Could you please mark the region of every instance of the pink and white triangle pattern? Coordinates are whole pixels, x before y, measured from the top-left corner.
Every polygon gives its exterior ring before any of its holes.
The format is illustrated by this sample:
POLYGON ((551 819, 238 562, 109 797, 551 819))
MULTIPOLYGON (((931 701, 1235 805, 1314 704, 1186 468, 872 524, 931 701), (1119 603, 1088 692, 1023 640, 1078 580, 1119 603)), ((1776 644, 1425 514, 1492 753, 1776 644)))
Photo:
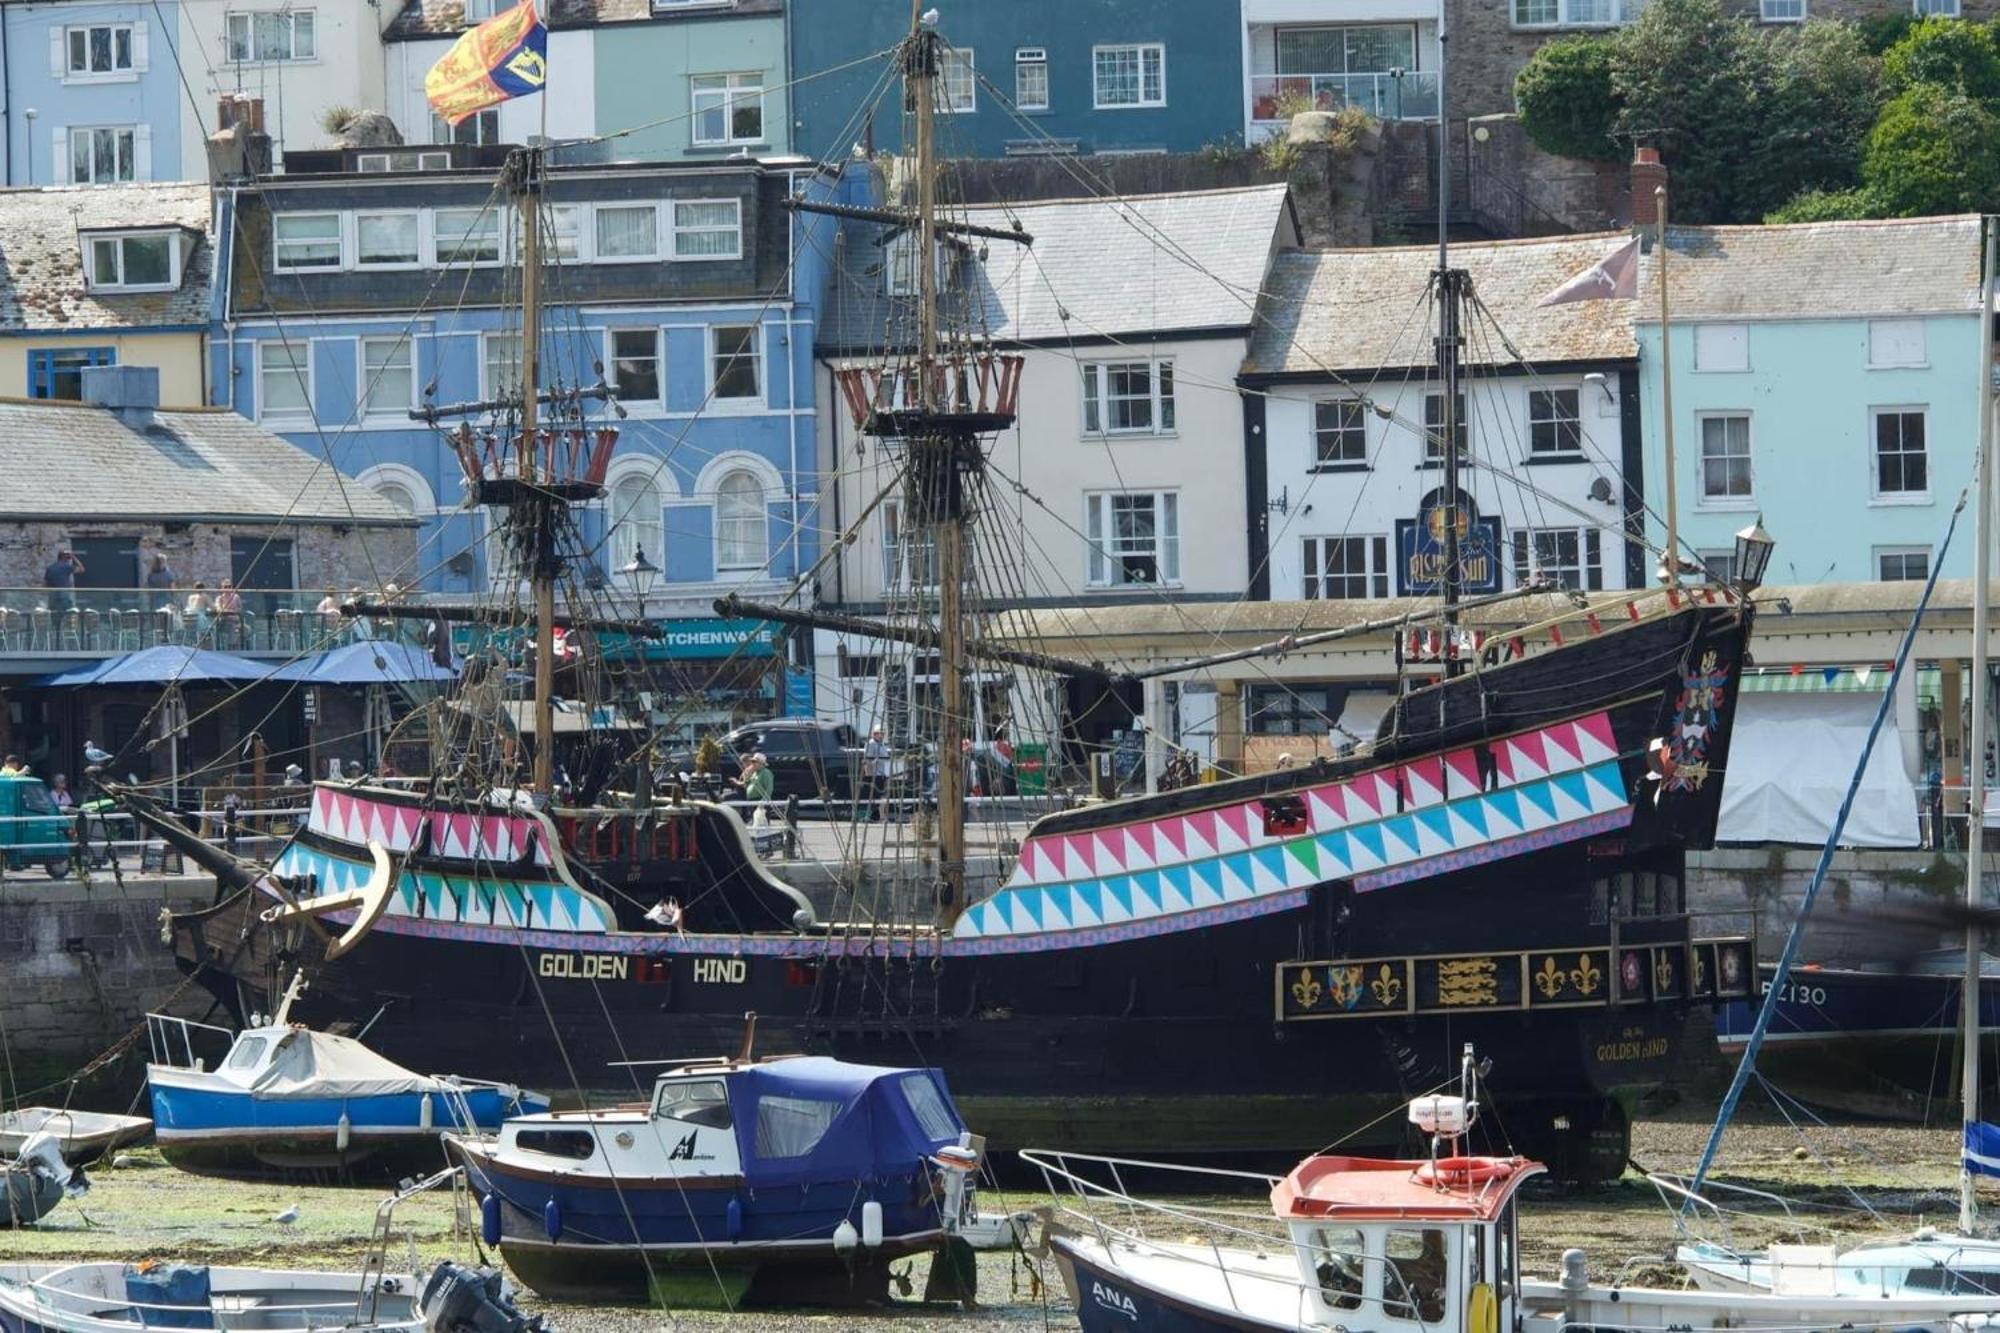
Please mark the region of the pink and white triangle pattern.
MULTIPOLYGON (((1264 834, 1262 803, 1255 800, 1088 833, 1032 836, 1027 840, 1007 887, 1060 884, 1197 862, 1282 840, 1264 834)), ((1477 746, 1370 771, 1306 791, 1307 833, 1323 834, 1393 816, 1397 812, 1475 795, 1485 786, 1477 746)), ((1495 741, 1488 749, 1495 782, 1501 789, 1617 759, 1618 748, 1609 715, 1602 712, 1495 741)))
MULTIPOLYGON (((407 852, 416 842, 419 829, 427 819, 431 828, 431 849, 436 855, 459 859, 477 858, 505 861, 517 860, 531 841, 531 821, 512 815, 419 810, 398 803, 372 800, 363 795, 320 786, 314 790, 307 825, 314 832, 358 846, 374 840, 393 852, 407 852)), ((549 865, 548 851, 537 838, 534 842, 536 864, 549 865)))

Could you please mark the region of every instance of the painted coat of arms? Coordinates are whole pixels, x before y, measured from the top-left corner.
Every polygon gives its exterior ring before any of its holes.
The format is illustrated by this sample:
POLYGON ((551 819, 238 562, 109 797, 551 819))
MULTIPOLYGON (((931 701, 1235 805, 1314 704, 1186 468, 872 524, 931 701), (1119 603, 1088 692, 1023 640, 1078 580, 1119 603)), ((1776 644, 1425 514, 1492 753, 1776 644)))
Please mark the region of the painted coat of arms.
POLYGON ((1653 741, 1649 751, 1650 774, 1658 783, 1656 799, 1668 792, 1697 792, 1709 777, 1708 752, 1718 727, 1730 674, 1719 665, 1717 652, 1707 651, 1697 668, 1683 673, 1682 686, 1667 737, 1653 741))

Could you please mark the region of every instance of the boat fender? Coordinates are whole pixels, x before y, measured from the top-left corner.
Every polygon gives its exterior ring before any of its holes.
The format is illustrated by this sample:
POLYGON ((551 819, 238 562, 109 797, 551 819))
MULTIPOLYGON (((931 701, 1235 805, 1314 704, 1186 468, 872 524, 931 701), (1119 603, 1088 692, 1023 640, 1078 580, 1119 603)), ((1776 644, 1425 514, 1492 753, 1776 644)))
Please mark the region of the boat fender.
POLYGON ((1452 1157, 1424 1163, 1417 1168, 1415 1175, 1420 1183, 1428 1185, 1464 1185, 1510 1176, 1514 1169, 1514 1163, 1504 1159, 1476 1157, 1452 1157))
POLYGON ((1467 1333, 1498 1333, 1498 1311, 1495 1291, 1492 1285, 1481 1282, 1472 1285, 1469 1294, 1465 1327, 1467 1333))
POLYGON ((336 1123, 336 1149, 343 1153, 347 1151, 351 1142, 351 1120, 344 1110, 336 1123))
POLYGON ((551 1197, 545 1204, 543 1211, 543 1221, 545 1233, 551 1242, 560 1240, 563 1228, 563 1221, 560 1205, 557 1199, 551 1197))
POLYGON ((884 1238, 884 1220, 882 1204, 874 1199, 863 1203, 861 1214, 861 1239, 863 1246, 871 1250, 880 1248, 884 1238))
POLYGON ((725 1227, 727 1241, 734 1242, 740 1240, 743 1230, 743 1211, 741 1201, 736 1198, 731 1198, 726 1205, 725 1214, 725 1227))
POLYGON ((502 1207, 500 1197, 496 1194, 486 1194, 481 1201, 481 1229, 483 1242, 489 1246, 499 1246, 502 1236, 502 1207))
POLYGON ((434 1121, 434 1113, 431 1093, 426 1092, 422 1097, 420 1105, 420 1128, 427 1133, 433 1129, 434 1121))
POLYGON ((851 1255, 859 1243, 859 1235, 851 1221, 844 1219, 835 1228, 832 1235, 832 1242, 836 1253, 845 1256, 851 1255))

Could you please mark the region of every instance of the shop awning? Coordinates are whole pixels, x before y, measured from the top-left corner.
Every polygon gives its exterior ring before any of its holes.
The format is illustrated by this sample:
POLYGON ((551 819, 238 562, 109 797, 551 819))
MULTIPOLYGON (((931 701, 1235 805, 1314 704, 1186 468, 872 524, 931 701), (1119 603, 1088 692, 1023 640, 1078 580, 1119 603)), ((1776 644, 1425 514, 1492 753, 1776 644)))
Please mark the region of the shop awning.
POLYGON ((427 653, 413 645, 393 640, 366 640, 337 647, 280 668, 271 675, 274 680, 311 684, 344 685, 393 684, 454 679, 457 671, 437 664, 427 653))
POLYGON ((272 675, 272 667, 245 658, 181 645, 160 645, 33 679, 29 684, 49 687, 183 685, 218 682, 263 680, 272 675))

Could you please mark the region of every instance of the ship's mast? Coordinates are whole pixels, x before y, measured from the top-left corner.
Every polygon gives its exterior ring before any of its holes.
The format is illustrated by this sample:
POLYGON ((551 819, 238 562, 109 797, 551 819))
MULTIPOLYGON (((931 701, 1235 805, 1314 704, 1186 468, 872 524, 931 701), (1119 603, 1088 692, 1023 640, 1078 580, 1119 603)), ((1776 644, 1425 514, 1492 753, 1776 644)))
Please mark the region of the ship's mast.
MULTIPOLYGON (((2000 219, 1984 219, 1984 248, 1980 294, 1981 333, 1978 372, 1978 457, 1976 462, 1975 563, 1971 689, 1971 743, 1967 746, 1968 792, 1965 901, 1967 906, 1963 987, 1961 994, 1962 1119, 1966 1131, 1979 1122, 1983 932, 1974 923, 1985 908, 1982 874, 1984 857, 1985 745, 1988 725, 1989 655, 1989 609, 1993 531, 1994 352, 1995 348, 1994 309, 1996 263, 2000 263, 2000 219)), ((1977 1223, 1977 1195, 1969 1160, 1962 1152, 1960 1227, 1969 1233, 1977 1223)))
MULTIPOLYGON (((912 480, 921 492, 917 512, 929 528, 935 554, 939 592, 939 709, 937 793, 937 837, 940 880, 948 911, 956 911, 965 901, 965 765, 960 754, 964 737, 962 705, 964 645, 963 606, 963 490, 954 438, 932 434, 909 440, 912 480)), ((912 26, 905 67, 914 102, 917 207, 918 331, 917 365, 921 412, 934 418, 941 408, 942 374, 937 283, 938 204, 935 153, 936 83, 940 73, 941 40, 919 15, 922 0, 912 0, 912 26)))
MULTIPOLYGON (((1469 275, 1450 266, 1449 217, 1451 167, 1447 68, 1448 34, 1442 8, 1438 24, 1439 67, 1439 149, 1437 159, 1437 228, 1438 264, 1433 279, 1438 318, 1435 359, 1443 398, 1439 421, 1442 462, 1442 501, 1444 566, 1440 583, 1446 626, 1457 625, 1462 578, 1460 524, 1466 517, 1460 510, 1460 458, 1457 444, 1461 430, 1469 430, 1460 420, 1462 334, 1460 320, 1469 275)), ((1446 674, 1455 674, 1461 667, 1456 651, 1446 651, 1446 674)))
MULTIPOLYGON (((510 183, 519 221, 522 265, 521 383, 522 405, 517 463, 524 496, 530 496, 538 482, 537 461, 543 452, 538 446, 538 358, 541 268, 539 207, 542 184, 542 153, 539 147, 526 148, 515 158, 516 170, 510 183)), ((533 791, 544 802, 553 794, 553 687, 556 562, 553 512, 530 501, 535 511, 534 557, 529 563, 535 616, 533 721, 534 725, 533 791)))

